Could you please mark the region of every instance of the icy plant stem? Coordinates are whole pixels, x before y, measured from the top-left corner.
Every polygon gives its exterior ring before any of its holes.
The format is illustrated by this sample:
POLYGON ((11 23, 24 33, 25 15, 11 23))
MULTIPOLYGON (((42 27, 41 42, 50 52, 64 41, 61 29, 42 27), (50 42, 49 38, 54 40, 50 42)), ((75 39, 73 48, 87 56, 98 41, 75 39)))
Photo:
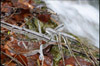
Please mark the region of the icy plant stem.
POLYGON ((42 60, 42 66, 43 66, 44 60, 43 49, 43 45, 41 43, 40 48, 39 54, 40 53, 39 59, 42 60))
POLYGON ((42 33, 41 28, 40 21, 38 19, 38 27, 39 33, 42 33))
POLYGON ((13 27, 13 32, 22 34, 26 35, 30 38, 32 39, 33 38, 38 38, 43 40, 48 41, 50 40, 55 42, 56 41, 43 34, 38 33, 34 31, 28 30, 30 29, 23 28, 10 24, 7 23, 3 21, 1 21, 1 27, 3 27, 9 30, 11 30, 13 27))
POLYGON ((83 50, 88 58, 93 64, 93 66, 96 66, 89 56, 88 53, 87 51, 86 53, 86 50, 81 42, 82 41, 79 41, 83 50))
POLYGON ((65 66, 64 55, 63 54, 61 42, 61 38, 60 34, 57 36, 56 36, 58 44, 58 47, 60 51, 61 57, 62 55, 63 65, 65 66))
POLYGON ((64 39, 69 51, 71 55, 72 56, 73 56, 79 66, 81 66, 76 57, 73 53, 71 47, 70 48, 70 43, 67 38, 66 36, 65 39, 64 39))

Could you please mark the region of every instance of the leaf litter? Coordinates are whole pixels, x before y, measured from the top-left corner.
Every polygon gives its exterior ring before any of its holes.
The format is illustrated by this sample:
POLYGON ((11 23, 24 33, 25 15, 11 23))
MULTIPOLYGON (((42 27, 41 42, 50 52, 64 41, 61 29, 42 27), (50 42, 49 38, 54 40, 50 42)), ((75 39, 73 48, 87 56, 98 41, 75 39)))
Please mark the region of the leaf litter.
MULTIPOLYGON (((64 66, 63 61, 62 55, 61 55, 60 51, 62 50, 63 55, 65 64, 67 66, 79 66, 77 65, 78 63, 76 62, 78 61, 81 66, 91 66, 95 65, 96 66, 98 63, 99 62, 95 59, 98 59, 98 51, 91 49, 93 50, 91 50, 94 56, 91 56, 91 53, 89 56, 92 61, 92 63, 88 58, 87 60, 87 56, 84 52, 81 47, 77 47, 80 46, 80 42, 79 42, 71 37, 70 38, 70 34, 68 35, 66 33, 60 32, 55 30, 56 27, 59 26, 58 22, 54 22, 57 20, 51 19, 51 17, 52 13, 48 12, 47 9, 48 9, 43 1, 37 0, 7 0, 3 1, 3 0, 1 2, 2 9, 1 7, 1 20, 5 21, 5 22, 10 24, 14 26, 14 25, 22 28, 26 28, 29 30, 37 32, 41 34, 41 33, 47 36, 49 36, 50 40, 46 41, 38 38, 37 37, 33 37, 33 39, 29 38, 28 36, 24 34, 24 35, 17 32, 13 32, 14 27, 10 30, 2 26, 1 29, 1 53, 1 61, 2 65, 7 66, 21 66, 19 65, 26 66, 60 66, 64 66), (62 47, 59 49, 58 45, 59 43, 55 40, 57 40, 57 36, 55 36, 56 35, 58 35, 58 33, 64 35, 62 36, 69 36, 68 39, 68 41, 73 44, 71 44, 72 52, 76 57, 76 59, 72 56, 71 56, 69 51, 68 48, 64 42, 64 41, 61 37, 61 43, 62 47), (48 34, 46 31, 47 28, 54 29, 57 33, 54 35, 52 31, 50 33, 52 34, 48 34), (51 39, 53 39, 57 42, 52 42, 51 39), (41 32, 37 29, 40 29, 41 27, 41 32), (47 45, 45 48, 43 47, 46 45, 47 45), (30 53, 29 55, 27 54, 30 53), (40 28, 39 26, 40 24, 40 28), (77 58, 77 61, 76 60, 77 58)), ((88 49, 86 46, 85 48, 88 53, 88 49)), ((72 35, 71 35, 71 36, 75 37, 72 35)))

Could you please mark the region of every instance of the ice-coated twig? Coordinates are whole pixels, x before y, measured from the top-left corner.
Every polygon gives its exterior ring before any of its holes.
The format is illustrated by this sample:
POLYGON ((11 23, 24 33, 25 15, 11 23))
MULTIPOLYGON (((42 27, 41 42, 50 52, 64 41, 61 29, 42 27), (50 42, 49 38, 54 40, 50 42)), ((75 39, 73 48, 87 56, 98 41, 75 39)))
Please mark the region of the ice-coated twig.
POLYGON ((64 29, 64 26, 65 25, 61 24, 59 25, 54 29, 57 31, 62 31, 60 30, 64 29))
POLYGON ((64 36, 62 36, 63 39, 65 44, 66 44, 65 46, 67 47, 69 51, 71 56, 72 56, 72 55, 71 51, 68 45, 67 44, 67 42, 64 36))
POLYGON ((39 33, 42 33, 41 28, 40 21, 38 19, 38 29, 39 33))
POLYGON ((76 38, 66 33, 57 31, 54 29, 50 28, 46 28, 46 31, 53 34, 57 35, 58 33, 63 36, 71 38, 75 40, 76 40, 76 38))
POLYGON ((44 60, 43 49, 43 43, 42 45, 41 43, 39 52, 40 54, 39 59, 42 60, 42 66, 43 66, 44 60))
POLYGON ((58 44, 58 47, 60 51, 60 53, 62 57, 63 62, 63 66, 65 66, 64 54, 63 53, 61 41, 61 35, 60 34, 56 35, 56 36, 58 44))
POLYGON ((69 42, 67 37, 63 37, 64 40, 68 48, 71 55, 72 56, 73 56, 76 61, 78 65, 79 66, 81 66, 79 62, 74 54, 70 45, 72 43, 69 42))
POLYGON ((33 39, 34 38, 38 38, 46 41, 50 41, 49 40, 53 42, 56 42, 56 40, 54 40, 43 34, 41 34, 37 32, 24 28, 19 27, 5 22, 6 21, 1 21, 1 26, 9 30, 13 29, 13 32, 22 34, 26 35, 30 38, 33 39))
POLYGON ((89 55, 88 54, 88 53, 84 47, 84 45, 85 44, 81 43, 81 41, 79 41, 82 48, 87 57, 91 62, 93 65, 94 66, 96 66, 94 62, 93 63, 93 59, 92 61, 89 55))
POLYGON ((25 43, 24 42, 23 40, 22 43, 26 50, 27 49, 28 49, 25 43))

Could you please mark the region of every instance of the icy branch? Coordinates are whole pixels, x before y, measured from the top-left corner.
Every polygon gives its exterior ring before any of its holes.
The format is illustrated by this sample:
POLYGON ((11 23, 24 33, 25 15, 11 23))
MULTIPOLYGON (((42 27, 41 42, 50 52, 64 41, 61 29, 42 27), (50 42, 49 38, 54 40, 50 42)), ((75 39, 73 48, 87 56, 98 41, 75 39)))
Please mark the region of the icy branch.
POLYGON ((56 41, 43 34, 35 32, 36 31, 32 31, 28 29, 19 27, 5 22, 3 21, 1 21, 1 27, 3 27, 9 30, 13 30, 13 32, 22 34, 26 35, 30 38, 32 39, 33 38, 37 38, 47 41, 52 40, 50 41, 54 42, 56 41))

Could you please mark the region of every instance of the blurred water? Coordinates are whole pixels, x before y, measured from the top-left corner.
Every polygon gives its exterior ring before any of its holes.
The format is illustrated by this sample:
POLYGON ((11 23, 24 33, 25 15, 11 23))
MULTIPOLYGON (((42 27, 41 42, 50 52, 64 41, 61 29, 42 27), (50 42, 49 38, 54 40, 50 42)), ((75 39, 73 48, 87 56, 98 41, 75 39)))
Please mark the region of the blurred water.
POLYGON ((61 22, 65 25, 65 29, 64 30, 65 32, 69 32, 77 36, 81 39, 81 41, 87 44, 87 43, 91 45, 92 44, 96 46, 97 47, 99 47, 99 7, 98 9, 99 5, 99 1, 98 3, 99 0, 44 0, 48 8, 52 9, 54 11, 59 15, 60 21, 61 22))

